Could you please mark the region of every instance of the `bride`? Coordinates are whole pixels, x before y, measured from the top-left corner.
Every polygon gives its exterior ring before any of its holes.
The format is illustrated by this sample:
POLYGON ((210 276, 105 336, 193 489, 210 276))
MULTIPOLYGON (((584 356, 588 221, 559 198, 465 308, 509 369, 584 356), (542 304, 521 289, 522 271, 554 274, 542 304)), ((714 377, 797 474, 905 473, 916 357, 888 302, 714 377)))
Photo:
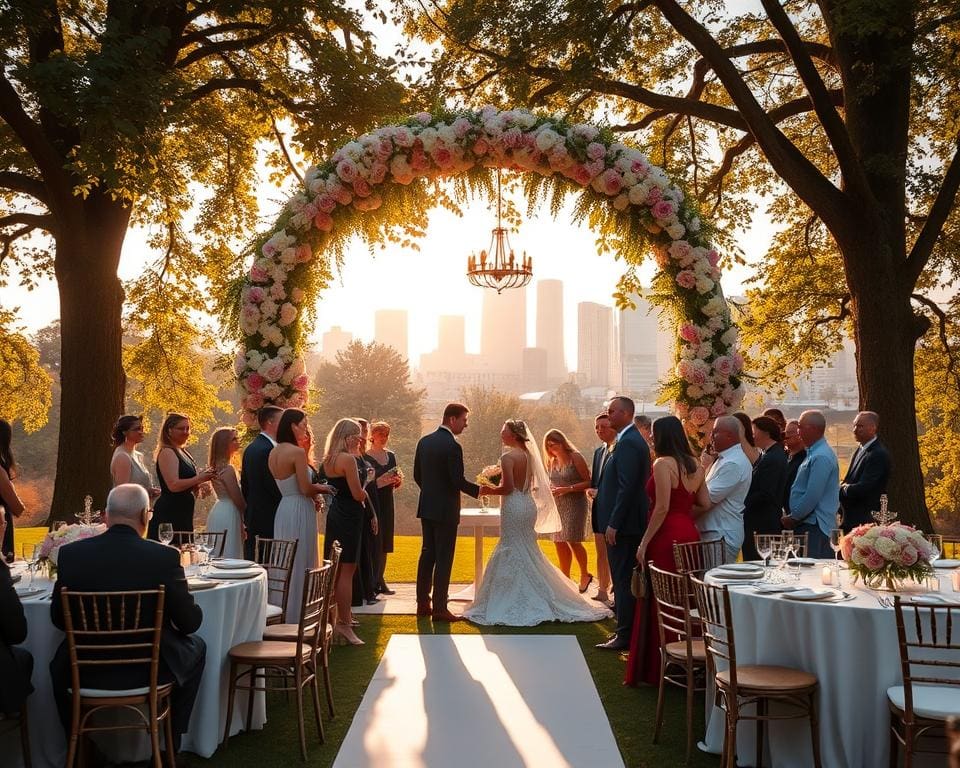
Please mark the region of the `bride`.
POLYGON ((484 572, 484 578, 475 600, 464 612, 465 618, 479 625, 533 626, 546 621, 578 622, 595 621, 609 617, 611 612, 580 594, 576 585, 549 562, 537 543, 537 534, 560 531, 561 524, 543 463, 535 448, 537 444, 523 420, 507 420, 501 431, 501 438, 507 449, 501 457, 502 482, 495 488, 481 488, 481 494, 504 496, 501 506, 501 536, 484 572))

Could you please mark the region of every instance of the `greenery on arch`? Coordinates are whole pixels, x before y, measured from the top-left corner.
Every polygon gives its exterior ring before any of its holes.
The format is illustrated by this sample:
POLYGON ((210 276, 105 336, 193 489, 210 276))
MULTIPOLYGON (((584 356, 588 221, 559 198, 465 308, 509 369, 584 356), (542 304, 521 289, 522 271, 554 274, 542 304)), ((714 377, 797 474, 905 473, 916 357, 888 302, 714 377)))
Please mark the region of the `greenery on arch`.
POLYGON ((619 304, 628 305, 637 284, 633 270, 652 252, 659 268, 653 286, 652 300, 663 307, 676 330, 677 365, 663 387, 663 400, 672 402, 693 435, 710 419, 736 407, 742 398, 742 358, 737 349, 737 333, 720 286, 720 255, 710 242, 711 229, 701 221, 695 202, 640 150, 616 139, 608 129, 588 124, 576 124, 523 110, 476 110, 424 112, 361 135, 305 174, 303 187, 288 202, 273 228, 255 243, 250 268, 235 284, 224 306, 227 321, 236 329, 241 349, 235 361, 245 423, 254 427, 256 410, 267 403, 296 408, 306 403, 309 384, 302 358, 305 324, 351 237, 359 235, 371 243, 396 234, 406 222, 420 221, 438 197, 427 188, 434 180, 452 178, 461 191, 491 191, 492 168, 520 171, 531 206, 546 201, 555 214, 568 194, 578 194, 574 216, 597 232, 603 248, 625 262, 626 272, 615 295, 619 304))

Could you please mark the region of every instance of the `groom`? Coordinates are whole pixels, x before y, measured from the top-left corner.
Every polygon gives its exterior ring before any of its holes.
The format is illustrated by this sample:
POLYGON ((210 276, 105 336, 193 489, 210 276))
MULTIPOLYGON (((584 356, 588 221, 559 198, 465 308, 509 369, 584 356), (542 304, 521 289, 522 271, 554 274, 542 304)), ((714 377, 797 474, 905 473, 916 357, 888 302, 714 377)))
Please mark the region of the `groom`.
POLYGON ((630 398, 619 396, 610 401, 607 412, 610 424, 617 434, 610 456, 603 468, 593 506, 598 531, 603 533, 606 543, 615 601, 617 627, 614 635, 595 647, 607 650, 628 650, 632 630, 636 601, 631 592, 631 574, 636 561, 636 554, 647 523, 648 501, 645 487, 650 474, 650 448, 634 424, 634 403, 630 398))
POLYGON ((421 438, 416 449, 414 465, 414 480, 420 489, 417 516, 422 522, 422 545, 417 574, 417 616, 432 616, 434 621, 459 621, 462 617, 454 615, 447 609, 448 591, 460 517, 460 493, 466 493, 475 498, 479 496, 479 486, 464 479, 463 452, 455 437, 467 427, 469 409, 461 403, 451 403, 445 407, 442 423, 436 431, 421 438), (433 590, 433 603, 431 608, 431 586, 433 590))
POLYGON ((283 409, 268 404, 258 411, 259 434, 245 449, 242 456, 241 491, 246 503, 246 539, 244 543, 245 558, 256 560, 256 537, 273 538, 275 516, 281 497, 281 492, 268 467, 268 455, 277 444, 276 435, 283 409))

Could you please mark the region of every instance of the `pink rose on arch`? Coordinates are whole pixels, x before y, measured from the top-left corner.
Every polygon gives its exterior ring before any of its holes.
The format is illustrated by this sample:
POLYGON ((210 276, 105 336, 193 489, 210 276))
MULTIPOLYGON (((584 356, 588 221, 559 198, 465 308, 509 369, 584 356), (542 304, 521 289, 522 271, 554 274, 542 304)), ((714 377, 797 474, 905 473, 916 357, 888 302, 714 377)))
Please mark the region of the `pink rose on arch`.
POLYGON ((723 376, 730 376, 733 372, 733 359, 729 356, 719 356, 713 361, 714 369, 723 376))
POLYGON ((727 406, 722 398, 716 398, 714 403, 710 410, 710 415, 715 418, 724 415, 727 410, 727 406))
POLYGON ((260 287, 254 286, 249 289, 247 293, 247 298, 250 302, 259 304, 263 301, 266 295, 264 289, 260 287))
POLYGON ((505 131, 501 136, 500 140, 504 147, 511 149, 518 148, 522 143, 522 131, 516 127, 512 127, 505 131))
POLYGON ((450 166, 453 160, 453 154, 449 148, 441 146, 439 146, 434 150, 433 155, 434 159, 438 166, 442 168, 446 168, 450 166))
POLYGON ((262 247, 262 254, 269 257, 275 256, 278 250, 275 244, 269 241, 262 247))
POLYGON ((712 267, 716 268, 719 262, 720 258, 720 254, 714 249, 710 249, 707 254, 707 259, 711 266, 712 267))
POLYGON ((468 133, 472 126, 472 125, 468 119, 464 117, 460 117, 455 120, 451 126, 457 138, 462 139, 468 133))
POLYGON ((697 406, 690 410, 689 417, 692 422, 698 426, 703 426, 709 418, 709 412, 705 407, 697 406))
POLYGON ((680 337, 685 341, 695 344, 699 344, 701 341, 700 333, 695 325, 691 323, 684 323, 680 329, 680 337))
POLYGON ((250 393, 256 393, 260 391, 266 382, 263 376, 258 373, 252 373, 245 379, 246 387, 250 393))
POLYGON ((638 178, 643 179, 649 171, 650 166, 648 162, 640 160, 636 160, 631 163, 630 169, 638 178))
POLYGON ((324 194, 317 199, 316 204, 319 210, 325 213, 329 213, 333 211, 337 204, 337 202, 335 198, 329 194, 324 194))
POLYGON ((279 282, 272 284, 269 292, 272 299, 276 301, 280 301, 286 297, 286 292, 283 284, 279 282))
POLYGON ((268 272, 260 266, 255 264, 251 266, 250 273, 250 279, 254 282, 265 282, 268 280, 269 276, 268 272))
POLYGON ((291 292, 291 300, 295 303, 301 303, 304 297, 304 293, 302 289, 298 288, 294 288, 291 292))
POLYGON ((279 319, 279 326, 285 326, 290 325, 297 316, 298 312, 295 306, 292 303, 286 302, 281 305, 279 319))
POLYGON ((305 263, 310 261, 312 257, 312 250, 308 244, 302 244, 297 247, 296 252, 297 250, 296 261, 299 263, 305 263))
POLYGON ((314 224, 317 229, 324 232, 330 232, 333 227, 333 222, 332 218, 328 213, 320 212, 314 218, 314 224))
POLYGON ((472 150, 475 155, 479 157, 485 155, 489 150, 489 144, 486 139, 482 138, 478 138, 476 142, 473 145, 472 150))
POLYGON ((678 285, 686 289, 693 289, 696 285, 696 276, 691 270, 681 270, 677 275, 675 279, 678 285))
POLYGON ((250 428, 257 426, 257 416, 255 412, 249 410, 245 410, 241 415, 241 419, 244 425, 250 428))
POLYGON ((253 411, 256 411, 264 405, 264 400, 261 394, 251 394, 243 399, 242 406, 246 409, 253 411))
POLYGON ((384 181, 388 170, 386 164, 383 162, 377 162, 371 167, 369 180, 372 185, 378 185, 384 181))
POLYGON ((604 144, 597 142, 590 142, 586 148, 586 155, 589 160, 596 161, 605 158, 607 150, 604 144))
POLYGON ((358 177, 358 169, 356 164, 352 161, 348 159, 344 159, 339 162, 336 167, 336 171, 339 178, 346 182, 351 183, 358 177))
POLYGON ((339 204, 344 206, 348 205, 353 201, 353 193, 345 187, 340 186, 335 194, 336 199, 339 204))
POLYGON ((309 377, 305 374, 301 374, 293 379, 291 386, 295 389, 301 391, 306 391, 308 387, 309 383, 309 377))
POLYGON ((674 215, 676 209, 673 202, 666 200, 661 200, 652 206, 651 211, 654 217, 660 219, 666 219, 674 215))
POLYGON ((744 359, 742 354, 736 351, 732 356, 734 373, 738 373, 743 370, 744 363, 744 359))
POLYGON ((576 164, 573 168, 573 177, 576 182, 582 186, 587 186, 591 181, 593 177, 584 165, 580 164, 576 164))
POLYGON ((414 116, 417 121, 424 125, 428 125, 432 119, 430 113, 426 112, 419 112, 414 116))
POLYGON ((601 188, 604 193, 609 196, 614 196, 619 194, 623 187, 623 181, 621 176, 616 170, 611 168, 602 173, 600 180, 601 188))
POLYGON ((362 178, 358 178, 353 183, 353 189, 355 194, 359 197, 368 197, 372 190, 370 184, 362 178))

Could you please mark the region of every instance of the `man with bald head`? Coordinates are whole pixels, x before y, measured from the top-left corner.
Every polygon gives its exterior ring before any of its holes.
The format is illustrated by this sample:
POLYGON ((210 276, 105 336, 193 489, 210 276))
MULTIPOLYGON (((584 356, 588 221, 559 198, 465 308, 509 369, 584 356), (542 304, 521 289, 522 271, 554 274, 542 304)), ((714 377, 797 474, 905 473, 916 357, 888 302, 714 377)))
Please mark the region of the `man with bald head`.
POLYGON ((696 524, 704 541, 723 537, 726 562, 735 562, 743 544, 744 534, 743 514, 745 501, 752 479, 752 466, 741 446, 743 427, 740 421, 732 416, 721 416, 715 420, 711 436, 711 443, 716 456, 706 473, 706 484, 711 506, 704 508, 695 508, 696 524))
POLYGON ((816 410, 809 410, 802 413, 799 419, 800 438, 807 449, 807 456, 798 471, 790 492, 789 507, 781 521, 784 529, 792 529, 801 534, 806 533, 808 537, 807 555, 814 558, 829 558, 833 556, 829 543, 830 531, 836 527, 836 517, 838 509, 839 469, 836 455, 824 438, 826 422, 823 412, 816 410))
MULTIPOLYGON (((174 683, 171 704, 175 751, 189 723, 205 662, 205 643, 193 633, 199 629, 204 615, 188 590, 178 549, 145 538, 150 515, 147 492, 139 485, 123 484, 113 488, 108 497, 105 512, 106 531, 101 535, 64 545, 58 552, 58 576, 51 605, 51 616, 54 626, 65 629, 60 590, 81 591, 112 591, 155 590, 162 585, 165 589, 158 680, 159 684, 174 683)), ((127 665, 99 670, 87 670, 81 679, 83 687, 111 690, 148 685, 147 669, 127 665)), ((61 719, 68 734, 72 698, 67 691, 70 681, 69 655, 64 640, 50 664, 51 679, 61 719)), ((150 616, 155 609, 146 604, 141 610, 150 616)), ((124 654, 118 650, 116 656, 121 659, 124 654)))
POLYGON ((852 458, 839 491, 839 498, 842 515, 841 526, 846 533, 861 524, 873 522, 872 513, 880 508, 880 496, 885 493, 891 470, 890 456, 886 448, 878 438, 879 415, 872 411, 863 411, 858 413, 853 423, 854 436, 859 445, 852 458))

